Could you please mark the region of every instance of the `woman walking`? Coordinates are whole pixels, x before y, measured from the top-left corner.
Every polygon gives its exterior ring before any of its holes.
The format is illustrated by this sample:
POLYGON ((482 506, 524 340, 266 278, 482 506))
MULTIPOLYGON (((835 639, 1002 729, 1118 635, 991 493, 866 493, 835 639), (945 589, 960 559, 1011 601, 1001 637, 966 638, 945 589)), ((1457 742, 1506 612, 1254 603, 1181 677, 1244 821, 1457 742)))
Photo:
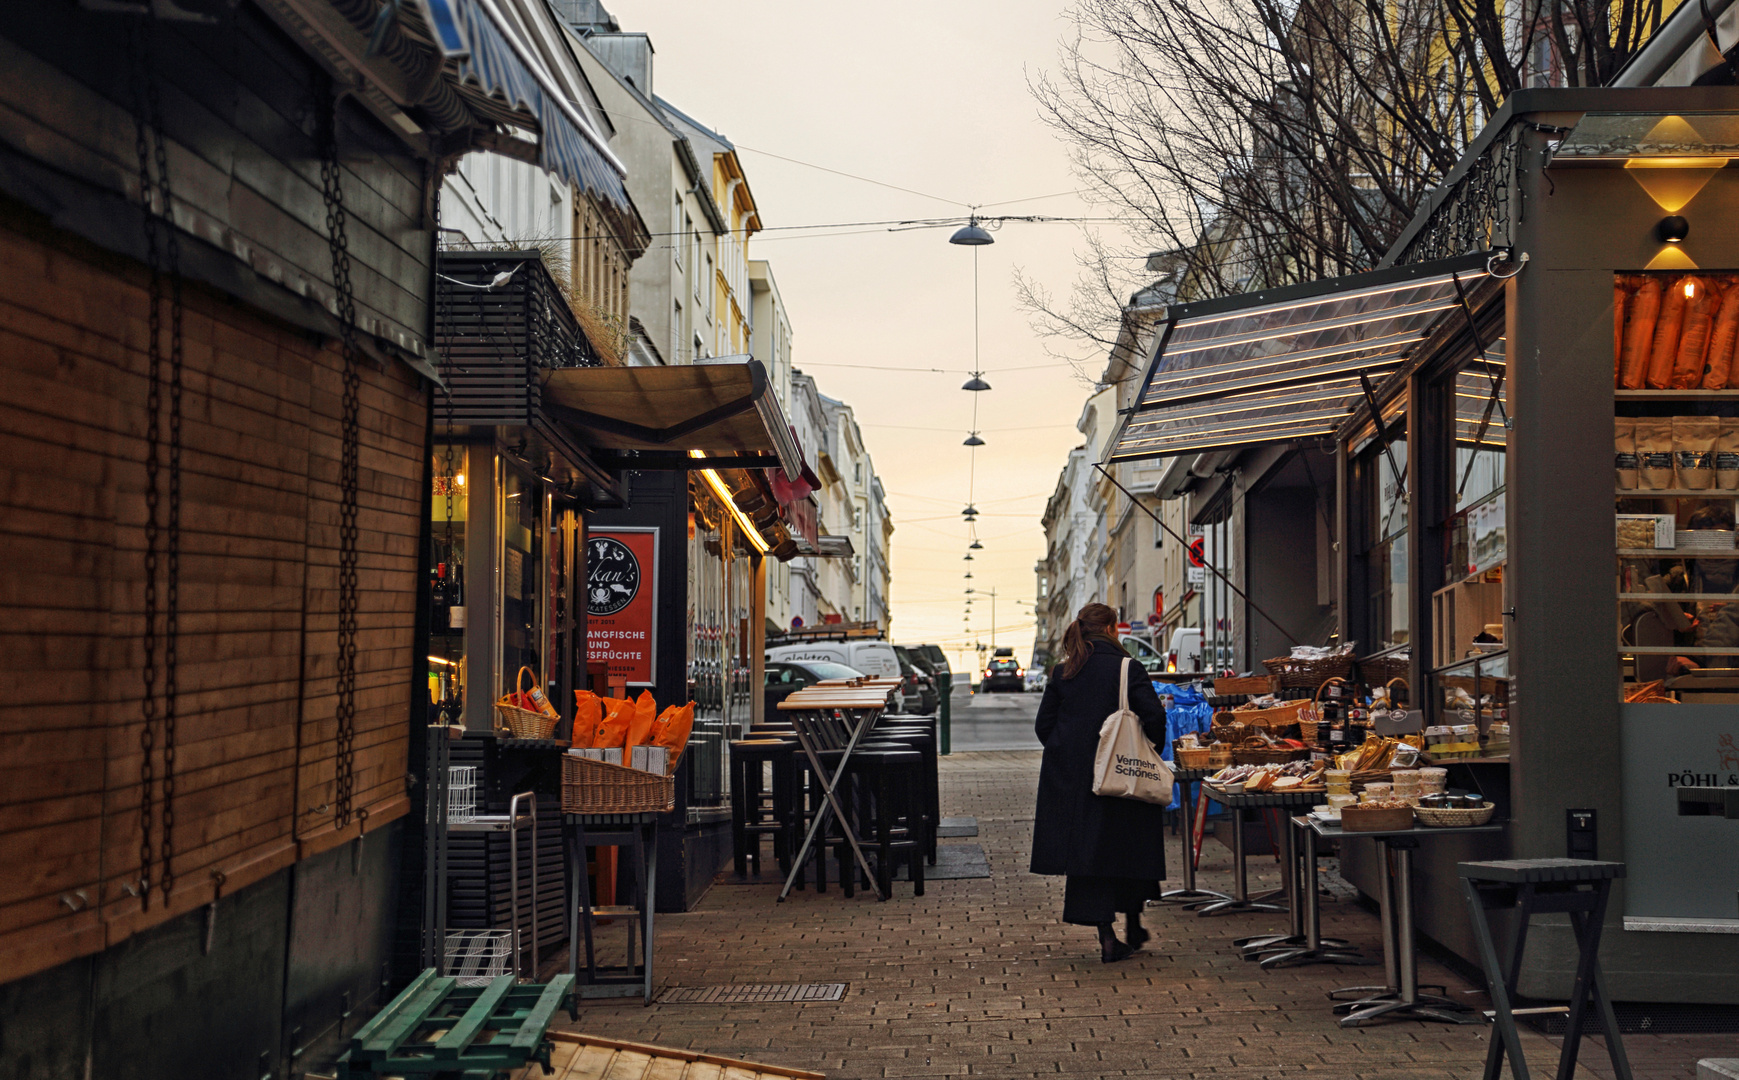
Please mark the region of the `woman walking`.
MULTIPOLYGON (((1067 923, 1097 927, 1103 962, 1127 959, 1150 938, 1139 922, 1145 901, 1158 898, 1165 873, 1161 806, 1126 799, 1092 794, 1094 765, 1101 725, 1119 707, 1120 673, 1128 655, 1115 638, 1116 612, 1102 603, 1084 605, 1064 634, 1065 660, 1054 668, 1037 713, 1036 732, 1044 747, 1037 799, 1031 872, 1065 876, 1063 919, 1067 923), (1125 941, 1117 939, 1112 919, 1117 912, 1125 914, 1125 941)), ((1165 712, 1142 666, 1131 661, 1128 674, 1128 702, 1148 738, 1161 747, 1166 731, 1165 712)))

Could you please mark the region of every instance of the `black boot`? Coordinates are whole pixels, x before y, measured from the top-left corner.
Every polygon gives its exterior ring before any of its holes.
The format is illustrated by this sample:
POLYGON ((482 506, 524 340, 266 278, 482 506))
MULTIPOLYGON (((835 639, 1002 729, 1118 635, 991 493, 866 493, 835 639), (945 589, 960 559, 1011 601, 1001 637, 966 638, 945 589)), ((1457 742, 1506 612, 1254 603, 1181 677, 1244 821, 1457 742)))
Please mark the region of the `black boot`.
POLYGON ((1102 954, 1102 963, 1112 963, 1126 959, 1136 951, 1116 937, 1113 922, 1106 922, 1098 925, 1098 931, 1102 954))
POLYGON ((1152 935, 1141 926, 1141 911, 1130 911, 1125 913, 1125 939, 1129 948, 1133 951, 1141 949, 1152 935))

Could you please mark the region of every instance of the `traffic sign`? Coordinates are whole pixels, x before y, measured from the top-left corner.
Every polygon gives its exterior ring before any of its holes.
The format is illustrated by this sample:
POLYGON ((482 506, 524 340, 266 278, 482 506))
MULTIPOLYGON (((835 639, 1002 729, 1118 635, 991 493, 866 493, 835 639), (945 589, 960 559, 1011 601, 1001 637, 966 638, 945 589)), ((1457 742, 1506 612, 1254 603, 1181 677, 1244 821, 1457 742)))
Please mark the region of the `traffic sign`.
POLYGON ((1192 540, 1189 546, 1189 564, 1193 567, 1205 567, 1205 538, 1198 536, 1192 540))

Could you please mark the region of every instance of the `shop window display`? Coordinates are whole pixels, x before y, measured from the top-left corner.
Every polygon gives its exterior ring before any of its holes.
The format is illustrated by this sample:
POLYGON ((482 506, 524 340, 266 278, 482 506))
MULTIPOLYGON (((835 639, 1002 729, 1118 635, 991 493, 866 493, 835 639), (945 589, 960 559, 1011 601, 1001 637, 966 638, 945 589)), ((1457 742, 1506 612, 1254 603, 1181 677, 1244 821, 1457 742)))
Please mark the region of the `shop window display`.
POLYGON ((1359 473, 1366 500, 1366 516, 1364 561, 1367 603, 1365 630, 1371 640, 1368 648, 1360 646, 1362 652, 1375 653, 1407 644, 1410 638, 1408 568, 1409 512, 1405 481, 1408 465, 1408 449, 1404 418, 1391 427, 1386 452, 1374 441, 1359 459, 1359 473))
POLYGON ((1739 550, 1735 550, 1735 502, 1739 497, 1739 381, 1733 360, 1739 344, 1739 273, 1621 273, 1614 281, 1614 379, 1617 581, 1617 644, 1626 702, 1739 700, 1739 550))

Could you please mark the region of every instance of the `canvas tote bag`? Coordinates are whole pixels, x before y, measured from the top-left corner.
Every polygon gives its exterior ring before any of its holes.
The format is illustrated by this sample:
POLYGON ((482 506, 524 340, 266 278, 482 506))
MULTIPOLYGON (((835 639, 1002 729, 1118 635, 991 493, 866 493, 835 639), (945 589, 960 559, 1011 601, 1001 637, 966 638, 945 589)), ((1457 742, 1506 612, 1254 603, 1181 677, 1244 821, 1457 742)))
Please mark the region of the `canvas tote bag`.
POLYGON ((1107 717, 1101 728, 1095 763, 1093 793, 1097 795, 1132 799, 1165 807, 1172 802, 1174 789, 1174 775, 1169 763, 1165 762, 1142 730, 1138 716, 1129 709, 1127 677, 1131 660, 1126 657, 1121 663, 1119 709, 1107 717))

